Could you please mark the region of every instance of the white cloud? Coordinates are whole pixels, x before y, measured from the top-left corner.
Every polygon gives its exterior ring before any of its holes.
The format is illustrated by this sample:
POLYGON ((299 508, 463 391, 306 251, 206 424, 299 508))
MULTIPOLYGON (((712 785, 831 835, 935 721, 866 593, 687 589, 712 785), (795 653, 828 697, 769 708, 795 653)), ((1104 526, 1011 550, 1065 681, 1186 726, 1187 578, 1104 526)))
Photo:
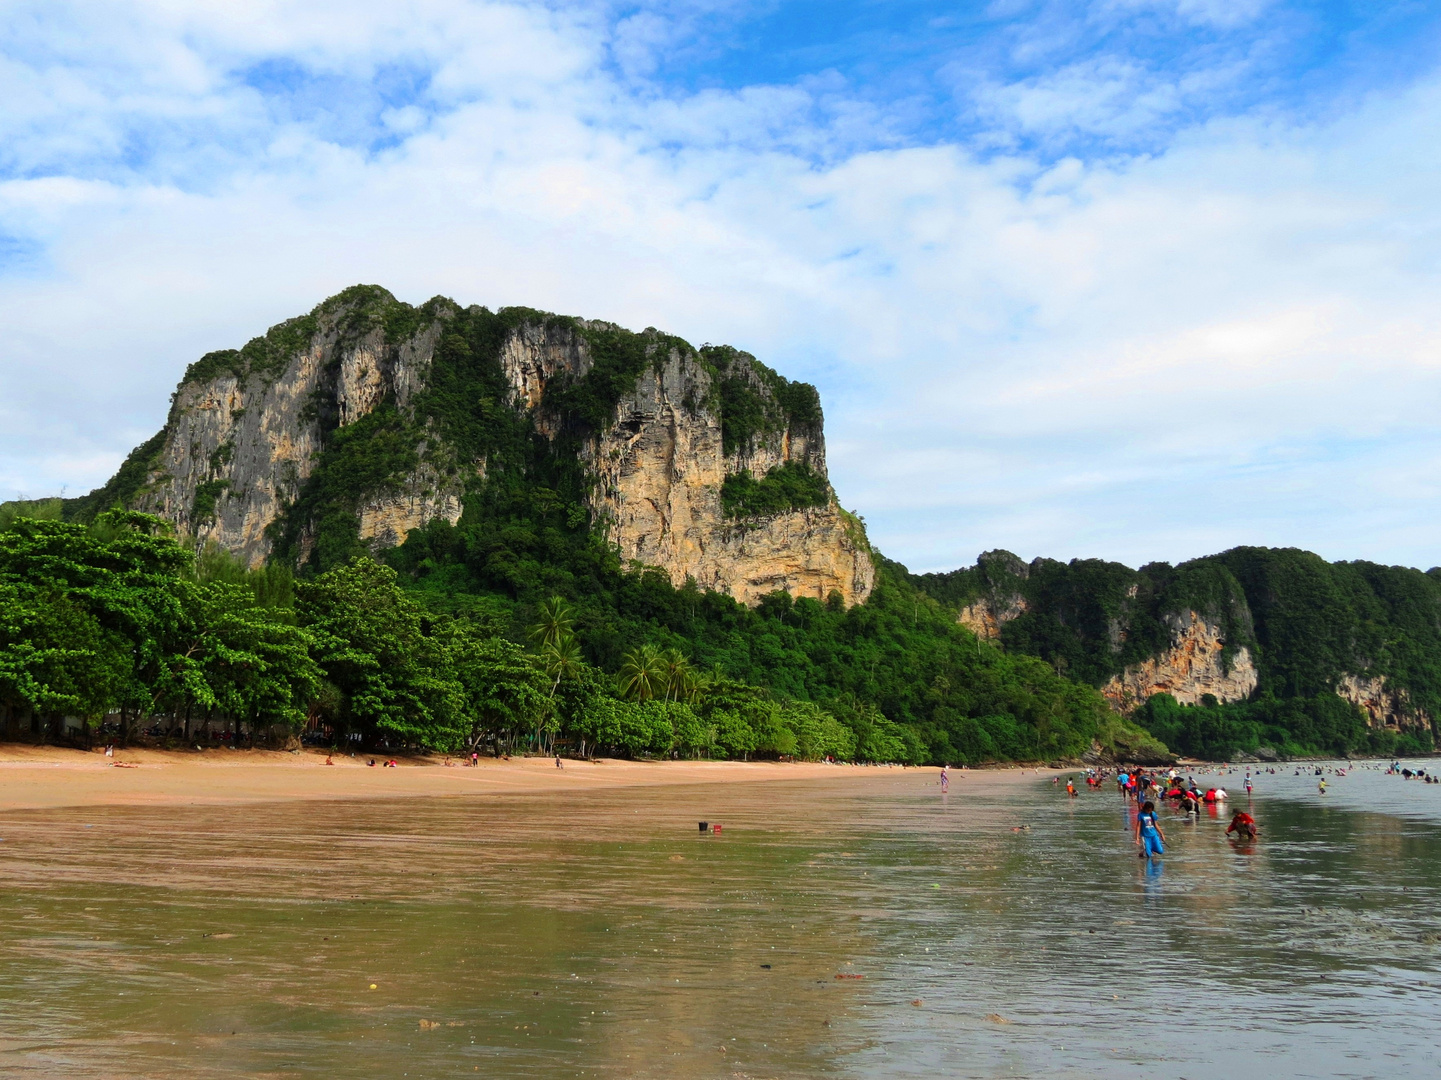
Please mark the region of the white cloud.
MULTIPOLYGON (((630 89, 605 73, 609 31, 595 13, 421 1, 412 4, 251 6, 116 5, 99 40, 37 37, 0 75, 25 104, 8 112, 13 154, 49 175, 0 182, 0 231, 40 242, 46 267, 0 275, 0 495, 88 489, 163 421, 168 395, 185 364, 206 350, 233 345, 353 282, 379 282, 412 302, 443 292, 465 302, 528 304, 746 346, 786 374, 820 380, 827 405, 834 481, 889 554, 923 568, 954 566, 995 545, 1030 555, 1180 558, 1242 542, 1300 544, 1332 556, 1435 563, 1441 441, 1434 435, 1441 339, 1434 314, 1441 236, 1430 180, 1438 170, 1436 85, 1360 103, 1345 117, 1308 128, 1249 118, 1196 127, 1153 156, 1095 162, 976 156, 955 145, 917 146, 835 154, 858 130, 884 145, 885 118, 859 103, 815 121, 819 100, 845 101, 843 84, 780 86, 682 95, 630 89), (434 73, 427 99, 375 108, 375 129, 400 142, 383 150, 334 138, 322 120, 286 115, 234 73, 280 52, 364 86, 387 65, 414 63, 434 73), (117 151, 136 131, 153 133, 151 157, 117 151)), ((1078 113, 1073 101, 1030 99, 1032 123, 1125 123, 1125 107, 1151 119, 1168 109, 1107 90, 1078 113)), ((634 25, 627 40, 637 49, 662 31, 634 25)), ((1009 88, 1015 112, 1041 83, 1009 88)))

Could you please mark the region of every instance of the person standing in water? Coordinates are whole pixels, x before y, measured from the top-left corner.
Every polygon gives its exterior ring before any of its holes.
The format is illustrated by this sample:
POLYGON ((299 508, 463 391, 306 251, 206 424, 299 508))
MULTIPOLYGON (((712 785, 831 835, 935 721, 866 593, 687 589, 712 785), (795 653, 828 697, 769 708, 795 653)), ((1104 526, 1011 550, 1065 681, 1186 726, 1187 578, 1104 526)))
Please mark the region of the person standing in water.
POLYGON ((1150 858, 1164 853, 1164 834, 1160 827, 1154 802, 1146 801, 1137 815, 1135 834, 1136 843, 1141 848, 1137 857, 1150 858))
POLYGON ((949 781, 949 767, 947 762, 941 769, 939 781, 941 789, 943 795, 948 793, 949 781))
POLYGON ((1324 795, 1327 788, 1325 776, 1322 776, 1318 784, 1318 788, 1319 794, 1324 795))
POLYGON ((1249 798, 1252 794, 1253 790, 1252 778, 1249 769, 1245 777, 1245 790, 1249 798))

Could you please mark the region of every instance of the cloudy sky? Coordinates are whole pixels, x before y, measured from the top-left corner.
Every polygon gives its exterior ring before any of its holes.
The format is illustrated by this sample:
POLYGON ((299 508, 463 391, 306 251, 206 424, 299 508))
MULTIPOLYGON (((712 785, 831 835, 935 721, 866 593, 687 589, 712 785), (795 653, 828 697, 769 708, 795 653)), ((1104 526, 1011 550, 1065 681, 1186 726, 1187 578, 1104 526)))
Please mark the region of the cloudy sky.
POLYGON ((464 303, 521 304, 738 345, 823 391, 833 483, 885 552, 917 569, 950 569, 995 546, 1024 555, 1175 561, 1242 543, 1304 546, 1327 556, 1433 566, 1441 555, 1441 7, 1423 0, 993 0, 695 0, 534 4, 427 0, 0 0, 0 498, 82 492, 104 481, 128 450, 158 429, 184 365, 209 349, 233 346, 354 282, 380 283, 412 303, 442 292, 464 303))

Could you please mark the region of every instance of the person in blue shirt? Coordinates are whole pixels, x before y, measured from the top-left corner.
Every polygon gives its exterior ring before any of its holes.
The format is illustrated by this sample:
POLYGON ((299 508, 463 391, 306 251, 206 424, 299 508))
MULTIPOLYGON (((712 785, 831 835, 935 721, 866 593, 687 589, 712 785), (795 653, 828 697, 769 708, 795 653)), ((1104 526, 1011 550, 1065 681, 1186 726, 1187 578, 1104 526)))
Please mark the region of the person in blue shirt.
POLYGON ((1141 849, 1137 857, 1150 858, 1164 853, 1164 834, 1160 827, 1154 802, 1146 801, 1137 815, 1135 834, 1136 842, 1141 849))

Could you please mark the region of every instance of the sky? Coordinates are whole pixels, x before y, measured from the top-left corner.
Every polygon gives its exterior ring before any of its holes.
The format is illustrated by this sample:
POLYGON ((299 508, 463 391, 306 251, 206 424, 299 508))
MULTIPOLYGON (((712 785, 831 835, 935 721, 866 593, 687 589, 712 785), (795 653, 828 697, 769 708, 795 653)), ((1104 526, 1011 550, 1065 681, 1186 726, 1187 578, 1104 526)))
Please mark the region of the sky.
POLYGON ((1441 549, 1441 6, 1429 2, 1234 0, 850 0, 515 3, 456 0, 0 0, 0 498, 82 493, 106 481, 127 452, 159 429, 184 366, 208 350, 232 347, 353 283, 379 283, 413 304, 438 294, 495 308, 515 303, 737 346, 822 391, 832 483, 883 552, 918 571, 953 569, 996 547, 1032 556, 1175 562, 1242 544, 1303 547, 1329 557, 1433 567, 1441 549))

